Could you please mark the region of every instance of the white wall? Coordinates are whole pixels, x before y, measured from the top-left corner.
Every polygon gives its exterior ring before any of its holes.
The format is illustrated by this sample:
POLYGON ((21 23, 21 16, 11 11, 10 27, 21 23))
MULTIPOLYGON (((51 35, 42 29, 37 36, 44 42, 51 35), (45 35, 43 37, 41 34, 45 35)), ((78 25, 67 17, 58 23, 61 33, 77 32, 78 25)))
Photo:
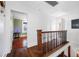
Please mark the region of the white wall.
POLYGON ((5 19, 2 13, 0 13, 0 51, 1 49, 0 54, 1 52, 0 56, 2 56, 3 52, 2 47, 3 47, 3 43, 5 39, 4 38, 4 21, 5 19))

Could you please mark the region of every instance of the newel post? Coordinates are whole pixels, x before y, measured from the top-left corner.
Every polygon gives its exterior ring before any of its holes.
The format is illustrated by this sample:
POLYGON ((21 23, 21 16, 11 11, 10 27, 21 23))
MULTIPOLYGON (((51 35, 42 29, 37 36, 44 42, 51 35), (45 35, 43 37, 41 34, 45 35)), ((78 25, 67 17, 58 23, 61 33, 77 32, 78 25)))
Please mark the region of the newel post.
POLYGON ((41 49, 42 47, 42 30, 37 30, 37 39, 38 45, 38 49, 41 49))

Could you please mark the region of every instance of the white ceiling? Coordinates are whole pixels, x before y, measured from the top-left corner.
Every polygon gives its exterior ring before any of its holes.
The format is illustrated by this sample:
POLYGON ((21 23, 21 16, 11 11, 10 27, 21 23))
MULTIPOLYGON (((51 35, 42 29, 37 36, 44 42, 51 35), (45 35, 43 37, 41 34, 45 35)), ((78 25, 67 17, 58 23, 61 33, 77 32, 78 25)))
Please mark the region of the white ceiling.
POLYGON ((79 1, 59 1, 59 5, 55 6, 59 8, 60 8, 64 11, 70 13, 74 13, 79 12, 79 1))
POLYGON ((53 11, 57 13, 58 12, 63 12, 69 15, 73 15, 77 17, 79 14, 79 1, 59 1, 59 4, 54 7, 54 9, 55 11, 53 11), (56 11, 57 9, 59 11, 56 11))
MULTIPOLYGON (((56 14, 59 13, 57 14, 62 13, 59 15, 63 14, 61 15, 65 14, 72 15, 78 17, 79 13, 79 1, 58 1, 58 5, 57 5, 54 7, 53 7, 47 3, 43 1, 37 1, 39 2, 35 1, 28 1, 24 2, 18 2, 21 3, 21 4, 26 6, 23 7, 28 6, 28 10, 32 10, 29 12, 34 12, 35 10, 35 13, 41 12, 40 11, 46 14, 51 16, 55 14, 56 12, 56 14), (32 9, 33 10, 30 9, 31 7, 32 9), (22 4, 22 3, 23 3, 24 4, 22 4), (37 11, 38 9, 38 12, 37 11)), ((27 9, 27 8, 26 7, 26 9, 27 9)))

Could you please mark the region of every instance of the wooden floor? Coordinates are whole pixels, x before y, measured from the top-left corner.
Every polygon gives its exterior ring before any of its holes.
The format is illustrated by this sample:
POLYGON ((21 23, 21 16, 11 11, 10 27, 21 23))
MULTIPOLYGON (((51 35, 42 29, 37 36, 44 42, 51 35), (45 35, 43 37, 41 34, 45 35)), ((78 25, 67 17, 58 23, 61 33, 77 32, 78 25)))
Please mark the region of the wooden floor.
MULTIPOLYGON (((11 53, 8 54, 7 57, 46 57, 50 55, 58 50, 68 43, 70 43, 68 42, 66 43, 65 43, 61 45, 50 51, 45 53, 42 52, 44 51, 37 48, 39 47, 35 46, 31 47, 27 49, 28 48, 15 49, 12 50, 11 53)), ((60 56, 62 57, 61 54, 60 56)))

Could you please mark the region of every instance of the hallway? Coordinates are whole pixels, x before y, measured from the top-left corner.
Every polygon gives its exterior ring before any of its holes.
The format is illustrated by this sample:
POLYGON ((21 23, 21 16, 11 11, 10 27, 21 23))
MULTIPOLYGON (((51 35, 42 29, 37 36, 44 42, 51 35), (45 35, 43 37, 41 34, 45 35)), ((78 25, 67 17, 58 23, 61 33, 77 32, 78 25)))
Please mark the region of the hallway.
MULTIPOLYGON (((49 36, 47 36, 47 37, 51 37, 51 36, 50 32, 55 31, 67 31, 67 34, 65 35, 62 34, 63 35, 61 36, 66 38, 65 42, 68 41, 69 41, 69 43, 71 47, 71 57, 75 57, 77 56, 77 52, 79 49, 79 42, 78 44, 79 38, 79 26, 78 28, 79 22, 78 23, 79 17, 79 1, 50 1, 52 2, 46 1, 3 1, 5 2, 0 2, 1 7, 0 14, 0 40, 1 38, 0 43, 0 53, 3 53, 1 54, 0 55, 0 57, 4 57, 8 55, 8 54, 12 52, 13 54, 12 49, 15 48, 23 48, 23 51, 28 50, 26 49, 30 48, 34 46, 38 46, 39 44, 38 45, 39 40, 38 42, 37 30, 42 30, 42 32, 46 31, 46 33, 49 32, 49 35, 48 34, 44 34, 49 36), (6 38, 6 42, 5 40, 6 38), (27 48, 24 48, 25 47, 27 48)), ((58 37, 59 41, 55 44, 59 44, 60 43, 62 38, 60 38, 61 34, 59 34, 58 33, 59 39, 58 37)), ((68 56, 68 54, 67 49, 64 49, 64 54, 68 56)), ((47 41, 46 40, 48 39, 46 37, 45 43, 46 42, 47 42, 48 45, 49 40, 50 41, 52 42, 52 40, 50 39, 47 41)), ((55 38, 55 34, 54 33, 53 39, 55 38)), ((41 36, 40 38, 41 39, 44 36, 41 36)), ((42 52, 38 52, 39 55, 42 52)), ((42 40, 41 41, 41 43, 43 43, 42 40)))

